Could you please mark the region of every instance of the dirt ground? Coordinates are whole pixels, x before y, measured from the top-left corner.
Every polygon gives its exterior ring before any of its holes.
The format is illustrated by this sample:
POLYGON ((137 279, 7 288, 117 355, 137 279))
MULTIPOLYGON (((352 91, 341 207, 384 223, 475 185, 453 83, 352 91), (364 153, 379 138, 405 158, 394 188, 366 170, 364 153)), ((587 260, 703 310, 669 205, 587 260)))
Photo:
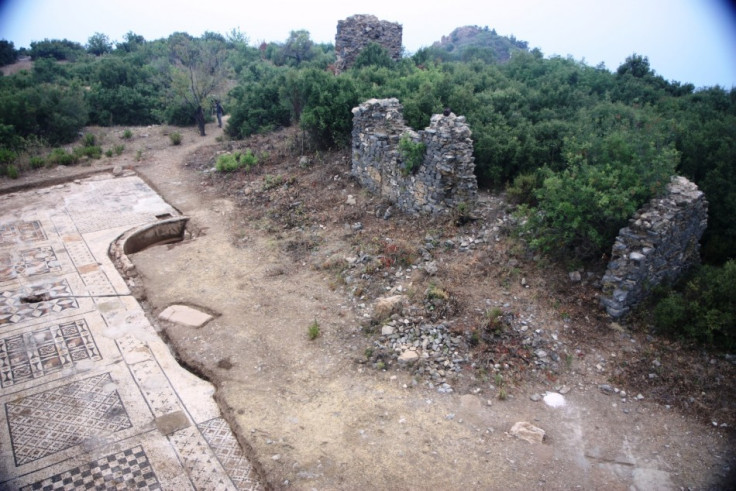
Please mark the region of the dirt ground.
MULTIPOLYGON (((459 226, 460 217, 433 219, 406 217, 365 192, 349 177, 350 155, 344 152, 301 155, 298 134, 287 129, 241 142, 216 141, 223 132, 210 123, 207 138, 185 128, 181 146, 170 146, 167 127, 135 128, 123 155, 72 168, 58 168, 0 183, 5 190, 121 166, 134 169, 171 204, 190 218, 188 239, 178 244, 154 247, 131 256, 138 274, 130 280, 153 318, 168 305, 182 302, 215 314, 215 319, 199 329, 157 322, 182 364, 214 383, 222 412, 272 488, 321 489, 728 489, 733 480, 734 370, 732 358, 657 337, 642 326, 612 324, 598 309, 595 288, 601 265, 581 272, 581 282, 572 282, 566 270, 530 255, 509 234, 511 219, 502 197, 484 192, 472 219, 459 226), (386 329, 402 332, 442 325, 453 346, 439 364, 423 359, 402 363, 386 329), (217 154, 250 147, 262 158, 256 169, 225 175, 212 171, 217 154), (529 443, 510 434, 513 424, 523 420, 546 431, 543 443, 529 443), (399 295, 403 307, 378 320, 373 306, 379 298, 399 295), (565 406, 554 407, 539 398, 550 392, 564 395, 565 406), (320 336, 310 340, 307 329, 317 323, 320 336)), ((92 128, 104 145, 116 143, 124 128, 92 128)))

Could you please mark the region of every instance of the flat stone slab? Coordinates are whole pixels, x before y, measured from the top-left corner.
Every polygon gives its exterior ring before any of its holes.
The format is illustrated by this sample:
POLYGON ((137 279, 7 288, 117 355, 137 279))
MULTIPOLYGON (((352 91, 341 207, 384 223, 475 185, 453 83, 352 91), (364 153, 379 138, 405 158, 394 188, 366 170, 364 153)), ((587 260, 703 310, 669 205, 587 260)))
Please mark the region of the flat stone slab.
POLYGON ((191 327, 201 327, 213 318, 211 315, 186 305, 171 305, 162 311, 159 315, 159 319, 191 327))

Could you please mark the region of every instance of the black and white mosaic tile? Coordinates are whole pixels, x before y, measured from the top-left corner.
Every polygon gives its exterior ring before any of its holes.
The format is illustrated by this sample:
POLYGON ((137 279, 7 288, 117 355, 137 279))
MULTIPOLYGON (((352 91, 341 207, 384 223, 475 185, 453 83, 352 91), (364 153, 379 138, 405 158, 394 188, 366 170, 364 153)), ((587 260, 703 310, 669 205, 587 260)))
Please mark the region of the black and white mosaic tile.
POLYGON ((162 489, 158 479, 143 448, 139 445, 123 451, 109 455, 21 488, 21 491, 30 491, 37 490, 43 491, 102 490, 158 490, 162 489))
POLYGON ((114 386, 110 373, 105 373, 7 402, 5 406, 11 441, 16 466, 20 466, 77 445, 89 437, 101 437, 131 427, 132 424, 117 390, 109 388, 114 386))

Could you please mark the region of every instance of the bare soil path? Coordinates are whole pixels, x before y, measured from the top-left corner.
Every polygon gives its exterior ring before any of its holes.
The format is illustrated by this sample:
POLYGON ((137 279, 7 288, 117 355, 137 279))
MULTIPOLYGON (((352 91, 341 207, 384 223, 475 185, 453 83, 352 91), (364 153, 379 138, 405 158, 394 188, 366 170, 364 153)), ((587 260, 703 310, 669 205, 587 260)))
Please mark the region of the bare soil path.
MULTIPOLYGON (((369 212, 371 199, 347 181, 348 165, 339 153, 313 191, 331 203, 322 222, 306 231, 320 236, 319 251, 298 255, 288 253, 303 233, 272 229, 242 207, 266 180, 264 175, 224 192, 200 157, 218 152, 215 139, 222 131, 208 124, 208 136, 200 139, 193 130, 184 130, 182 146, 172 147, 161 128, 150 129, 142 162, 120 161, 133 167, 172 205, 190 218, 191 239, 177 244, 151 248, 132 255, 142 299, 153 317, 169 305, 182 302, 215 313, 215 319, 198 330, 158 321, 181 362, 214 382, 222 412, 251 456, 260 462, 266 479, 273 488, 320 489, 660 489, 725 487, 733 460, 730 429, 706 424, 636 394, 605 393, 598 387, 611 381, 613 361, 618 357, 642 355, 646 348, 641 339, 619 330, 605 328, 588 341, 584 337, 595 321, 575 314, 571 320, 550 311, 544 278, 510 276, 515 284, 501 291, 498 276, 473 274, 457 265, 443 263, 443 256, 437 254, 440 270, 457 272, 459 283, 470 282, 477 293, 468 292, 467 304, 487 299, 494 305, 511 305, 519 318, 529 319, 529 328, 568 344, 572 355, 553 380, 542 377, 520 380, 508 387, 508 397, 499 397, 502 379, 487 377, 468 367, 453 383, 454 391, 442 393, 407 368, 378 369, 366 360, 365 350, 374 346, 365 328, 369 305, 378 295, 351 296, 349 285, 336 285, 329 268, 314 268, 314 263, 354 255, 355 221, 375 235, 399 233, 369 212), (510 435, 512 425, 523 420, 547 431, 544 443, 533 444, 510 435), (557 408, 530 397, 559 389, 564 393, 565 405, 557 408), (322 335, 310 341, 307 328, 316 320, 322 335), (357 208, 344 212, 348 192, 358 203, 357 208), (331 181, 344 180, 330 195, 331 181)), ((265 171, 284 176, 299 173, 298 156, 286 157, 265 171)), ((414 269, 408 268, 401 284, 408 289, 421 283, 414 269)), ((463 260, 470 263, 479 255, 502 254, 493 243, 463 260)), ((507 266, 507 258, 493 257, 496 262, 507 266)), ((272 210, 277 204, 257 203, 272 210)))

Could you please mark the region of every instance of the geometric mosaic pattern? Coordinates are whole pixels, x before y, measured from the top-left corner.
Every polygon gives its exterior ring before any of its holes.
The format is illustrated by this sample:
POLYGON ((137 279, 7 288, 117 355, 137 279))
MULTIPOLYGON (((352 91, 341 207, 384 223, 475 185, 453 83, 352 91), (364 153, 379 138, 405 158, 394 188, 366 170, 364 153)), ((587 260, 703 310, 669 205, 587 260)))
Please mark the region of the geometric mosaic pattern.
POLYGON ((16 467, 25 464, 77 445, 89 436, 102 436, 132 427, 131 422, 116 390, 106 390, 105 386, 113 383, 109 373, 105 373, 6 403, 5 407, 16 467))
POLYGON ((54 272, 57 273, 61 271, 61 267, 52 246, 37 247, 39 248, 28 249, 20 251, 20 260, 14 264, 10 255, 6 254, 0 254, 0 281, 8 281, 15 278, 19 275, 26 277, 54 272))
POLYGON ((98 361, 102 358, 85 320, 81 319, 52 326, 0 339, 0 387, 7 387, 30 380, 39 378, 67 367, 80 360, 87 359, 98 361))
POLYGON ((78 304, 72 293, 70 286, 65 279, 53 282, 35 285, 30 287, 30 292, 26 289, 0 291, 0 325, 12 323, 18 323, 30 319, 37 318, 69 309, 78 309, 78 304), (36 297, 42 301, 34 302, 23 302, 22 298, 36 297))
POLYGON ((76 490, 160 490, 161 487, 144 451, 140 445, 120 452, 106 456, 84 465, 69 470, 38 482, 21 488, 21 491, 34 490, 50 491, 55 490, 71 491, 76 490))
POLYGON ((46 235, 39 221, 17 221, 4 225, 0 225, 0 245, 10 244, 18 242, 33 242, 46 240, 46 235))
POLYGON ((136 381, 141 389, 148 404, 155 417, 160 417, 183 409, 176 394, 166 378, 166 376, 158 363, 154 359, 128 365, 136 381))
POLYGON ((168 437, 178 454, 190 478, 196 489, 228 490, 236 489, 227 475, 223 473, 222 465, 196 428, 190 427, 175 432, 168 437))
POLYGON ((222 418, 215 418, 197 425, 200 431, 222 465, 235 486, 240 490, 251 490, 262 489, 250 463, 243 452, 226 421, 222 418))

